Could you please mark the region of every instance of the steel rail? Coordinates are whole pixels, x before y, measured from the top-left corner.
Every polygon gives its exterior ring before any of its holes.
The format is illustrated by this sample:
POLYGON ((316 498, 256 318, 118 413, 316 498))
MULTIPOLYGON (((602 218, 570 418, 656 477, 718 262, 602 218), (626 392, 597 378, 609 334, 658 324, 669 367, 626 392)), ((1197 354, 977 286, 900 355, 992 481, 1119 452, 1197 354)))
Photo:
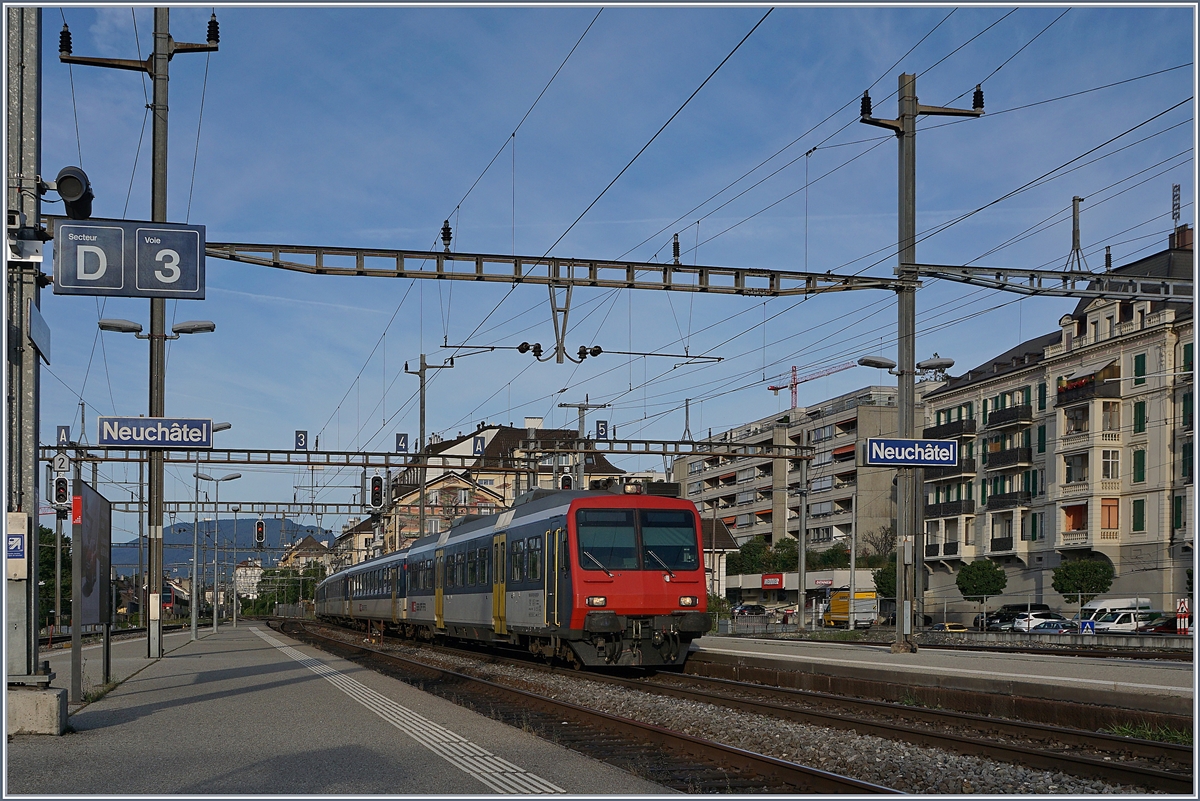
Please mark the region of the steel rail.
MULTIPOLYGON (((322 640, 338 648, 358 652, 380 660, 397 663, 408 669, 434 675, 457 686, 477 687, 491 695, 513 698, 526 707, 572 718, 588 725, 600 727, 627 737, 632 737, 723 765, 730 765, 798 787, 809 793, 883 793, 896 794, 896 790, 699 738, 653 725, 612 715, 514 688, 355 643, 347 642, 316 633, 300 622, 290 624, 303 631, 305 637, 322 640)), ((291 626, 283 621, 280 630, 286 634, 291 626)))

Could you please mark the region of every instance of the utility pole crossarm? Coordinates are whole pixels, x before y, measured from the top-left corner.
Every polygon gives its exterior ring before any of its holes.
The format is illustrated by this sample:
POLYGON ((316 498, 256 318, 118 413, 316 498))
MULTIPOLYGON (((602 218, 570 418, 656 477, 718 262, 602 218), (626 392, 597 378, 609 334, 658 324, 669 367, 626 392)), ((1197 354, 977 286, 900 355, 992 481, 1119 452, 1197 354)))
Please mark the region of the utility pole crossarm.
POLYGON ((895 289, 900 281, 894 277, 844 276, 828 273, 666 264, 659 263, 440 252, 397 249, 372 249, 206 242, 207 257, 322 275, 353 275, 400 278, 483 281, 570 287, 626 288, 774 297, 863 289, 895 289))
POLYGON ((1108 273, 1095 273, 1078 270, 1056 270, 1001 268, 923 264, 904 264, 903 268, 925 277, 947 280, 1027 295, 1059 296, 1077 298, 1102 298, 1127 301, 1140 300, 1162 301, 1167 300, 1190 301, 1194 293, 1193 280, 1108 273))

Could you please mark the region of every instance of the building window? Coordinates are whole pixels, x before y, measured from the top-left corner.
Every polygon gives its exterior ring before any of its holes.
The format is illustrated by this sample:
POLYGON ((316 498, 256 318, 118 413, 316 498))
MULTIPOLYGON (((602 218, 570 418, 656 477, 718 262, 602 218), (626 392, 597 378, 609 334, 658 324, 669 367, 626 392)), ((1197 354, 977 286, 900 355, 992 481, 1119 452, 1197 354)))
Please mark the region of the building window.
POLYGON ((809 505, 809 510, 810 516, 817 517, 830 515, 833 511, 833 505, 832 501, 828 501, 824 502, 814 503, 809 505))
POLYGON ((735 526, 738 528, 748 527, 752 525, 752 515, 748 514, 737 515, 735 526))
POLYGON ((832 451, 827 451, 825 452, 819 452, 815 454, 811 463, 811 467, 817 467, 831 464, 833 460, 832 451))
POLYGON ((1187 372, 1191 372, 1193 368, 1193 343, 1185 343, 1183 346, 1183 371, 1187 372))
POLYGON ((1143 400, 1134 403, 1134 414, 1133 433, 1144 433, 1147 427, 1146 404, 1143 400))
POLYGON ((695 460, 688 463, 688 475, 694 475, 704 471, 704 462, 701 460, 695 460))
POLYGON ((1113 480, 1119 479, 1119 458, 1120 454, 1119 450, 1102 450, 1102 478, 1113 480))
POLYGON ((1145 378, 1146 372, 1146 354, 1138 354, 1134 356, 1134 385, 1143 385, 1147 382, 1145 378))
POLYGON ((1065 434, 1070 434, 1083 433, 1088 431, 1088 414, 1089 408, 1087 404, 1065 410, 1065 434))
POLYGON ((1191 429, 1193 425, 1193 393, 1189 392, 1184 394, 1182 398, 1182 427, 1185 429, 1191 429))
POLYGON ((1135 499, 1132 503, 1132 530, 1135 532, 1143 532, 1146 530, 1145 517, 1145 499, 1135 499))
POLYGON ((1190 483, 1193 475, 1193 443, 1191 439, 1187 439, 1182 445, 1181 464, 1181 476, 1186 482, 1190 483))
POLYGON ((1065 483, 1071 483, 1086 482, 1088 479, 1088 455, 1085 453, 1065 456, 1064 459, 1066 471, 1065 479, 1065 483))
POLYGON ((1043 453, 1046 451, 1046 429, 1045 425, 1040 425, 1037 430, 1037 453, 1043 453))
POLYGON ((1038 384, 1038 410, 1045 410, 1047 403, 1047 384, 1043 382, 1038 384))
POLYGON ((1115 530, 1119 528, 1119 499, 1105 498, 1101 500, 1101 529, 1115 530))
POLYGON ((833 485, 833 476, 827 476, 814 479, 811 481, 810 488, 812 492, 817 492, 832 489, 833 485))
POLYGON ((1184 528, 1184 496, 1175 495, 1173 499, 1173 529, 1180 530, 1184 528))
POLYGON ((820 427, 813 430, 811 436, 811 441, 815 443, 827 440, 832 438, 834 434, 834 426, 831 424, 820 427))
POLYGON ((736 505, 743 505, 753 503, 756 497, 756 494, 754 491, 737 493, 735 501, 736 505))
POLYGON ((702 482, 692 482, 688 484, 688 495, 697 494, 702 491, 702 482))
POLYGON ((1113 401, 1107 401, 1102 403, 1102 430, 1107 431, 1120 431, 1120 403, 1113 401))
POLYGON ((1064 531, 1081 531, 1086 530, 1088 526, 1087 517, 1087 504, 1077 505, 1063 507, 1064 519, 1064 531))
POLYGON ((1134 483, 1141 483, 1145 481, 1145 474, 1146 454, 1145 450, 1140 449, 1133 452, 1133 474, 1132 479, 1134 483))
POLYGON ((756 469, 752 467, 746 468, 737 471, 736 476, 736 483, 744 483, 753 481, 756 475, 756 469))

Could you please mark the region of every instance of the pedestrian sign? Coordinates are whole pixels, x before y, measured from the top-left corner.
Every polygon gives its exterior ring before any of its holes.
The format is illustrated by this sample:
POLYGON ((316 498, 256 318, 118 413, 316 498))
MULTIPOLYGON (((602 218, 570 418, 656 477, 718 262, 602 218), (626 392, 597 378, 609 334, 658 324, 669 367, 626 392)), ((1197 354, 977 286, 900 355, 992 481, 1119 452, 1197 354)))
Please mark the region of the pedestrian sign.
POLYGON ((1177 601, 1177 615, 1182 616, 1189 616, 1189 601, 1187 597, 1181 598, 1177 601))
POLYGON ((1184 636, 1189 635, 1190 625, 1189 599, 1185 597, 1177 600, 1176 627, 1176 633, 1184 636))
POLYGON ((1085 620, 1080 622, 1080 633, 1094 635, 1095 633, 1095 621, 1091 620, 1085 620))

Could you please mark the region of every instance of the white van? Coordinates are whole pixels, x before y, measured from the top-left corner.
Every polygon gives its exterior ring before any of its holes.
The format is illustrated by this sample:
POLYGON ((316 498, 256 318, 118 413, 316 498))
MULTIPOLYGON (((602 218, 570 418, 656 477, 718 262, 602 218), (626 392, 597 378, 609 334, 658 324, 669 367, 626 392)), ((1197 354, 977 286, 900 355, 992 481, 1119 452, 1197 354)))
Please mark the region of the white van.
POLYGON ((1100 618, 1115 612, 1148 611, 1152 609, 1150 599, 1146 598, 1115 598, 1113 599, 1097 599, 1089 602, 1083 606, 1081 612, 1071 618, 1077 621, 1099 620, 1100 618))
POLYGON ((1148 611, 1144 610, 1128 611, 1113 610, 1095 619, 1095 630, 1097 634, 1106 633, 1132 633, 1140 626, 1144 625, 1163 616, 1162 611, 1148 611))

